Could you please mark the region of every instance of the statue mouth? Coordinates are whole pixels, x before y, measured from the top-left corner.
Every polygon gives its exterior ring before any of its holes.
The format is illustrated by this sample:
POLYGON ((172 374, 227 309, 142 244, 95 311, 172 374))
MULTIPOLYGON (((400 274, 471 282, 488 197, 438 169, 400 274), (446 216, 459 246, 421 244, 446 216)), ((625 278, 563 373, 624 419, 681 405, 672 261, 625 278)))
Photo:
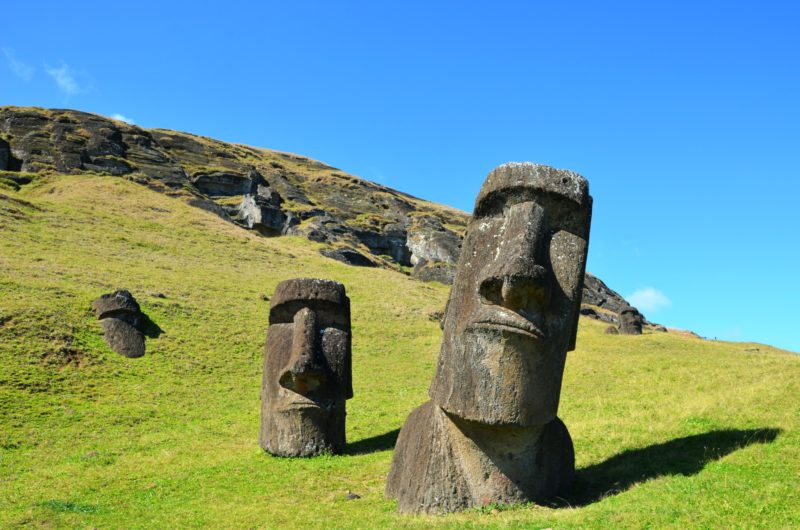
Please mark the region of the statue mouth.
POLYGON ((538 341, 546 339, 546 335, 540 326, 535 324, 529 319, 513 311, 501 308, 495 308, 490 312, 482 312, 477 321, 469 326, 468 329, 478 329, 483 328, 521 335, 538 341))
POLYGON ((308 397, 287 390, 280 401, 280 406, 275 408, 278 412, 290 412, 306 410, 310 410, 325 411, 329 410, 330 406, 324 402, 314 400, 308 397))

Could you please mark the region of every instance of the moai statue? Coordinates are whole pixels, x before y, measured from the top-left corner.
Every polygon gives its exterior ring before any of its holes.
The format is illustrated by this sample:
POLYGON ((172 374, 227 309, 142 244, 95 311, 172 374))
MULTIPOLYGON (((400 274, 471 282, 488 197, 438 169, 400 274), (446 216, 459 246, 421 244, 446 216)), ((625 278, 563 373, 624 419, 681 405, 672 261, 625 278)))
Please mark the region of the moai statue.
POLYGON ((574 473, 574 452, 570 435, 557 415, 566 351, 574 350, 588 243, 592 203, 586 179, 575 173, 530 163, 508 163, 491 171, 481 189, 467 230, 444 317, 443 336, 437 370, 429 390, 430 400, 412 412, 400 432, 386 488, 386 497, 397 498, 400 513, 444 513, 495 503, 519 503, 556 496, 570 486, 574 473))
POLYGON ((634 335, 641 335, 642 332, 644 316, 634 307, 628 306, 621 311, 619 315, 619 331, 621 334, 634 335))
POLYGON ((345 401, 352 397, 350 305, 343 285, 335 281, 316 279, 291 279, 278 284, 271 301, 261 394, 260 446, 269 453, 280 456, 311 456, 323 453, 341 453, 345 445, 345 401))
POLYGON ((111 349, 125 357, 134 358, 142 357, 145 353, 145 337, 143 333, 146 317, 142 314, 138 303, 130 292, 126 290, 119 290, 112 293, 103 295, 91 304, 104 329, 104 337, 111 349))

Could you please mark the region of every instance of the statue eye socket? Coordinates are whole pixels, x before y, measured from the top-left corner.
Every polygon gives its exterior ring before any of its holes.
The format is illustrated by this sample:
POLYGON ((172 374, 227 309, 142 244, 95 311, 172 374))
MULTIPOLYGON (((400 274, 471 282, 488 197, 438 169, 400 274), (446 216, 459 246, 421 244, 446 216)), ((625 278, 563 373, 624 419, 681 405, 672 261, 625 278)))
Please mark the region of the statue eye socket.
POLYGON ((578 288, 584 268, 587 246, 586 240, 566 230, 554 230, 550 242, 550 261, 553 273, 558 284, 562 291, 568 298, 572 299, 579 295, 578 288))

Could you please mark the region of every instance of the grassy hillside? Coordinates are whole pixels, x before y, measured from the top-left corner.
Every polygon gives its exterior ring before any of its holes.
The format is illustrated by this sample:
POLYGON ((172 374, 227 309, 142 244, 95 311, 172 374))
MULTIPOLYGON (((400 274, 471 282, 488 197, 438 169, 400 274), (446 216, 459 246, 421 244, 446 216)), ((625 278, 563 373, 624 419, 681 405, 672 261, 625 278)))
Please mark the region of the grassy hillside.
POLYGON ((263 239, 184 203, 117 177, 46 176, 18 190, 0 190, 0 503, 0 526, 131 528, 178 527, 349 528, 510 527, 528 528, 647 527, 800 527, 800 357, 762 345, 714 342, 665 333, 631 337, 603 335, 605 324, 582 319, 577 350, 568 356, 560 413, 575 440, 578 474, 573 494, 551 506, 492 507, 443 517, 400 517, 382 494, 397 431, 412 408, 425 401, 441 333, 429 314, 443 308, 448 288, 420 282, 390 270, 349 267, 320 256, 314 243, 298 238, 263 239), (333 278, 344 283, 352 300, 354 345, 354 398, 348 402, 348 454, 310 459, 281 459, 264 454, 257 445, 260 376, 269 297, 278 281, 297 276, 333 278), (89 305, 94 297, 117 288, 129 288, 163 333, 148 340, 146 357, 128 360, 108 350, 89 305), (346 500, 348 490, 362 498, 346 500))

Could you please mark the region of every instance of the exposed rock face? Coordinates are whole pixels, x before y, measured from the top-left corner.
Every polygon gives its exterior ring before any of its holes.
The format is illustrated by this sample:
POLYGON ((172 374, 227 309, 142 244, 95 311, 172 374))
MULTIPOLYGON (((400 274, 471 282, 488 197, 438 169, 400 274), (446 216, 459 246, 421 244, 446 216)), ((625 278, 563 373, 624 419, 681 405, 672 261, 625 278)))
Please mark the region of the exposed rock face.
POLYGON ((352 397, 351 358, 350 305, 343 285, 334 281, 314 279, 294 279, 279 283, 271 300, 269 327, 266 344, 261 395, 262 400, 259 443, 263 449, 278 456, 311 456, 323 453, 341 453, 345 445, 345 401, 352 397))
MULTIPOLYGON (((275 236, 287 234, 289 230, 300 222, 296 215, 290 212, 285 212, 268 197, 266 198, 260 195, 245 195, 236 213, 235 218, 240 221, 248 228, 253 229, 266 236, 275 236)), ((273 198, 278 194, 271 194, 273 198)))
MULTIPOLYGON (((412 275, 420 280, 452 283, 468 214, 419 200, 410 195, 349 175, 337 169, 299 155, 254 148, 168 130, 142 128, 96 115, 70 110, 0 107, 0 170, 75 173, 90 171, 126 177, 184 200, 191 204, 267 236, 294 235, 350 251, 327 251, 330 256, 349 264, 385 266, 396 264, 413 267, 412 275)), ((586 274, 583 302, 605 310, 596 313, 598 319, 617 324, 618 314, 628 302, 592 275, 586 274)))
POLYGON ((329 258, 345 263, 349 265, 367 267, 376 267, 375 263, 365 256, 357 251, 347 248, 327 248, 320 251, 321 254, 329 258))
POLYGON ((133 358, 142 357, 145 353, 145 337, 143 332, 144 316, 141 312, 139 304, 128 290, 119 290, 112 293, 103 295, 93 302, 92 306, 105 331, 105 339, 112 350, 126 357, 133 358))
POLYGON ((437 281, 447 284, 451 284, 453 280, 461 246, 461 237, 456 233, 444 227, 440 219, 426 216, 415 219, 408 231, 407 245, 411 254, 410 261, 414 267, 412 275, 423 281, 437 281))
MULTIPOLYGON (((585 277, 582 304, 596 306, 617 314, 629 306, 625 299, 606 285, 603 281, 588 272, 585 277)), ((601 320, 612 322, 610 319, 605 319, 601 317, 601 320)))
POLYGON ((403 265, 410 265, 412 257, 408 247, 406 243, 407 239, 406 222, 396 222, 385 224, 379 233, 372 230, 355 230, 355 237, 374 254, 380 256, 388 256, 397 263, 403 265))
POLYGON ((567 351, 574 348, 588 245, 591 205, 586 179, 574 173, 531 163, 511 163, 492 170, 480 191, 467 232, 444 319, 444 333, 436 374, 429 390, 431 400, 413 412, 401 430, 386 488, 386 496, 397 498, 400 513, 441 513, 494 503, 519 503, 555 496, 570 486, 574 473, 574 453, 569 433, 557 416, 562 376, 567 351))
POLYGON ((134 126, 129 126, 100 116, 72 111, 54 111, 46 113, 39 109, 19 109, 1 108, 0 113, 0 130, 9 138, 13 157, 20 160, 19 170, 25 172, 36 172, 49 169, 64 173, 74 173, 84 171, 95 171, 117 175, 132 173, 135 169, 142 170, 173 186, 179 186, 187 177, 181 166, 160 147, 149 132, 134 126))
POLYGON ((621 334, 634 335, 641 335, 644 321, 643 317, 636 308, 629 306, 620 311, 620 321, 619 330, 621 334))
POLYGON ((227 196, 244 195, 254 193, 258 184, 264 181, 254 169, 247 176, 233 171, 198 171, 191 177, 191 181, 198 190, 207 195, 212 196, 227 196))
POLYGON ((0 137, 0 171, 7 170, 10 157, 10 148, 8 143, 0 137))

